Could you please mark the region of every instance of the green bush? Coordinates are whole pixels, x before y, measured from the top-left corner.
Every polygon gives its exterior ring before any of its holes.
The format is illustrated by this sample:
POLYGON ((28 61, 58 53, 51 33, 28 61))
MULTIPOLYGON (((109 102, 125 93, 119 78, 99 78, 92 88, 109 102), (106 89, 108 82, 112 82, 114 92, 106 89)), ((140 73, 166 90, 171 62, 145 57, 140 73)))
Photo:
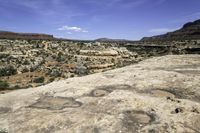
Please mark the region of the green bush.
POLYGON ((16 69, 12 66, 7 66, 9 67, 1 68, 0 69, 0 76, 9 76, 17 74, 17 69, 16 69))
POLYGON ((6 58, 10 55, 8 54, 1 54, 0 57, 0 59, 6 58))
POLYGON ((30 65, 30 62, 27 60, 26 59, 23 63, 23 65, 30 65))
POLYGON ((9 83, 8 85, 7 81, 1 81, 0 79, 0 89, 8 89, 9 87, 9 83))
POLYGON ((45 78, 42 76, 37 78, 36 78, 32 81, 35 83, 44 83, 45 78))

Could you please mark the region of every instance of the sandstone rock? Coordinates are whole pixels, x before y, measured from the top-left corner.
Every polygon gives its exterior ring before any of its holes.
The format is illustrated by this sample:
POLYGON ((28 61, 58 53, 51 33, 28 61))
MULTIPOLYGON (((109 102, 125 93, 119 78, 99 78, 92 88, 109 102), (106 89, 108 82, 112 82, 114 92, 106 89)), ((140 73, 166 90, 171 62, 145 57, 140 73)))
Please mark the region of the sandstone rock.
POLYGON ((102 51, 90 50, 80 50, 80 54, 85 55, 89 55, 102 56, 117 56, 118 54, 118 52, 114 50, 106 50, 102 51))
POLYGON ((15 91, 5 94, 0 94, 0 131, 12 133, 21 133, 23 132, 32 133, 80 133, 147 133, 151 132, 156 133, 162 133, 166 132, 175 133, 180 133, 184 132, 193 133, 199 132, 200 108, 200 55, 183 55, 179 56, 173 55, 153 58, 143 61, 138 64, 114 70, 82 77, 78 77, 51 83, 47 85, 36 88, 15 91))
POLYGON ((118 54, 118 52, 114 50, 104 50, 106 51, 102 51, 98 54, 96 55, 105 56, 117 56, 118 54))

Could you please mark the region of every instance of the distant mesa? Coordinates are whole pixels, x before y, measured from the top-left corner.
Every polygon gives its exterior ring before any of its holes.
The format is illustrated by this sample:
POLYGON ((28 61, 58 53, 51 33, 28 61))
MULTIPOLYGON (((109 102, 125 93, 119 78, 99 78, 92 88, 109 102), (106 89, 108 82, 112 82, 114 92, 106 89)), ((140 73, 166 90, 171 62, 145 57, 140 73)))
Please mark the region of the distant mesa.
POLYGON ((6 31, 0 31, 0 39, 28 39, 35 40, 33 39, 40 40, 47 40, 56 39, 52 36, 54 35, 43 34, 33 33, 18 33, 6 31))
POLYGON ((121 39, 117 39, 103 38, 98 38, 100 39, 96 39, 95 41, 102 42, 129 42, 131 40, 121 39))
POLYGON ((185 39, 183 40, 188 39, 200 39, 200 19, 198 20, 197 20, 193 22, 186 23, 182 28, 173 32, 171 32, 161 35, 150 37, 145 37, 141 40, 143 41, 147 41, 162 40, 176 40, 185 39))

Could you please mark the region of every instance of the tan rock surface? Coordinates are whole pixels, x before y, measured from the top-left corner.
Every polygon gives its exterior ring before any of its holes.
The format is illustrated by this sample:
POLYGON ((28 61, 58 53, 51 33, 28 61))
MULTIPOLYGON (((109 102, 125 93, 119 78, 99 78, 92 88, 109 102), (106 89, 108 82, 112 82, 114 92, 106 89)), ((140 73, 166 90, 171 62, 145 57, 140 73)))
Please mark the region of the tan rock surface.
POLYGON ((158 57, 146 60, 138 64, 114 70, 82 77, 69 79, 52 83, 41 87, 15 91, 0 96, 0 131, 12 133, 97 133, 135 133, 139 132, 150 133, 160 133, 164 132, 175 133, 195 133, 200 131, 200 59, 200 55, 182 55, 178 56, 172 55, 162 57, 158 57))

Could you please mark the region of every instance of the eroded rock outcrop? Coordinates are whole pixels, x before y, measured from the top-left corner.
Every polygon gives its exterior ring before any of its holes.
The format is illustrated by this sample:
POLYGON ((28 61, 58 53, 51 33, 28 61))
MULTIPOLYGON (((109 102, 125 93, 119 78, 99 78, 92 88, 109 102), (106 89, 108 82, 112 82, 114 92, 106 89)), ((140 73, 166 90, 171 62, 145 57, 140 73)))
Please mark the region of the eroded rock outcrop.
POLYGON ((154 58, 143 61, 138 64, 114 70, 82 77, 78 77, 56 82, 36 88, 15 91, 6 94, 0 95, 0 131, 15 133, 27 132, 34 133, 42 132, 69 133, 134 133, 148 132, 158 133, 162 132, 179 133, 183 132, 194 133, 199 132, 200 128, 200 83, 200 55, 169 55, 167 56, 154 58))

